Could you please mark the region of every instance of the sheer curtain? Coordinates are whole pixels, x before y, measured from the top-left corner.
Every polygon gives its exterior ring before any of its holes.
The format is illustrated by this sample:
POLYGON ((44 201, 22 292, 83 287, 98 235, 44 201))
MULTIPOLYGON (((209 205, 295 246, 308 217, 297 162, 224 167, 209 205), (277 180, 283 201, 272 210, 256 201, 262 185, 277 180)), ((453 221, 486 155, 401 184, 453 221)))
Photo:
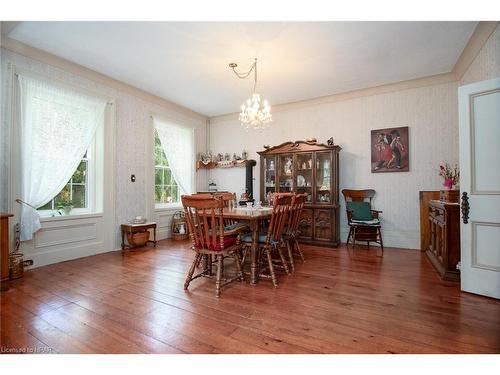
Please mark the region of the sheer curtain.
POLYGON ((170 168, 175 179, 179 185, 183 193, 188 194, 193 193, 194 150, 194 140, 193 129, 180 126, 154 117, 154 125, 159 137, 161 145, 168 161, 170 168))
MULTIPOLYGON (((97 126, 104 122, 106 100, 89 96, 25 74, 18 74, 20 111, 21 181, 21 199, 34 207, 41 207, 57 195, 67 183, 76 169, 95 134, 97 126)), ((41 227, 39 213, 34 209, 22 204, 20 237, 22 241, 31 240, 35 232, 41 227)))

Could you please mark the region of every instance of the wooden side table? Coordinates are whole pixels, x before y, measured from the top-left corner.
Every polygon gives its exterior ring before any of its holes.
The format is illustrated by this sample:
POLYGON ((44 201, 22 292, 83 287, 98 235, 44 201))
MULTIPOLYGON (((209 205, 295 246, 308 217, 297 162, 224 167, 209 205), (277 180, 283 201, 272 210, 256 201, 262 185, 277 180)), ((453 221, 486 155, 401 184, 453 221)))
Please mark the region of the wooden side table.
POLYGON ((153 240, 149 240, 145 243, 153 243, 156 248, 156 229, 157 225, 156 222, 148 222, 141 224, 131 224, 133 223, 125 224, 121 224, 121 232, 122 240, 121 247, 124 251, 126 247, 131 248, 135 247, 129 244, 125 244, 125 234, 131 234, 141 232, 149 231, 149 229, 153 229, 153 240))
POLYGON ((0 251, 1 267, 0 274, 1 278, 0 283, 0 290, 5 291, 9 290, 9 248, 10 244, 9 239, 9 218, 15 215, 13 215, 8 213, 0 212, 0 251))

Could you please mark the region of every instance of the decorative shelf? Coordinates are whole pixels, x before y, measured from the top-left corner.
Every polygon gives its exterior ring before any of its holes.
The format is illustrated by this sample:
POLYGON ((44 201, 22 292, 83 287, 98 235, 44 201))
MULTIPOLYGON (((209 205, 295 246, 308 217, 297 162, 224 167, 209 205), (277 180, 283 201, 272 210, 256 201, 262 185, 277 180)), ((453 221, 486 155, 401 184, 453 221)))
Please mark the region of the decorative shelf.
POLYGON ((246 166, 247 162, 251 161, 247 159, 248 160, 226 161, 222 161, 218 162, 212 161, 206 163, 200 160, 196 160, 196 170, 203 169, 225 168, 244 167, 246 166))

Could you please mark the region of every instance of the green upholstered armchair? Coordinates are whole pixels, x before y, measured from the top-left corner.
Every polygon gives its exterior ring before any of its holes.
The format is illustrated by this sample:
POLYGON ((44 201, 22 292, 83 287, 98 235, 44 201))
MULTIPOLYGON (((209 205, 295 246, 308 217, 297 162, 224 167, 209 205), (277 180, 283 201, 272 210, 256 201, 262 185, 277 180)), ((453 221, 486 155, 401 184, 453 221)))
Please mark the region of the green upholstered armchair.
POLYGON ((375 195, 375 190, 369 189, 359 190, 343 189, 342 192, 346 202, 346 210, 349 228, 349 234, 346 242, 348 246, 352 238, 353 249, 357 241, 367 242, 368 248, 371 241, 379 244, 382 251, 382 256, 384 250, 381 229, 380 215, 383 211, 373 210, 371 206, 372 200, 375 195))

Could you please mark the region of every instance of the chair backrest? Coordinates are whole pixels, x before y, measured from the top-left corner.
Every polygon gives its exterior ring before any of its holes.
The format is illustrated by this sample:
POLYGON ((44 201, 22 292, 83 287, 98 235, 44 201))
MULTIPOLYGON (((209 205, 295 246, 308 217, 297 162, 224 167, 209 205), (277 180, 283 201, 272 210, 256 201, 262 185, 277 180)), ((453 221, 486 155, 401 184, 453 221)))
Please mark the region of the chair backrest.
MULTIPOLYGON (((372 206, 372 200, 375 195, 375 190, 371 189, 354 190, 350 189, 343 189, 342 192, 346 202, 346 209, 348 220, 350 223, 352 214, 349 208, 351 202, 368 202, 370 210, 372 206)), ((368 216, 366 219, 369 220, 368 216)))
POLYGON ((293 195, 288 193, 282 194, 278 193, 273 195, 273 209, 271 218, 269 224, 266 240, 266 242, 279 242, 281 238, 288 216, 291 206, 293 195))
POLYGON ((231 205, 231 202, 236 202, 236 193, 226 192, 205 192, 201 193, 198 193, 190 195, 192 196, 209 198, 212 197, 219 197, 221 198, 223 202, 223 206, 227 208, 231 205))
POLYGON ((306 192, 302 194, 298 194, 293 196, 292 201, 291 210, 289 214, 289 220, 288 222, 290 234, 295 234, 298 230, 300 222, 300 218, 306 201, 307 196, 306 192))
POLYGON ((221 198, 223 202, 223 206, 227 208, 228 207, 229 207, 234 203, 232 202, 236 202, 236 193, 226 192, 217 192, 219 193, 214 193, 214 196, 219 197, 221 198))
POLYGON ((371 189, 356 190, 348 189, 344 189, 343 188, 342 193, 347 203, 348 202, 358 202, 367 201, 371 204, 372 200, 375 195, 375 190, 371 189))
POLYGON ((222 214, 223 208, 223 203, 222 198, 206 194, 198 194, 194 195, 183 195, 181 198, 189 231, 194 250, 224 250, 224 227, 222 214))

